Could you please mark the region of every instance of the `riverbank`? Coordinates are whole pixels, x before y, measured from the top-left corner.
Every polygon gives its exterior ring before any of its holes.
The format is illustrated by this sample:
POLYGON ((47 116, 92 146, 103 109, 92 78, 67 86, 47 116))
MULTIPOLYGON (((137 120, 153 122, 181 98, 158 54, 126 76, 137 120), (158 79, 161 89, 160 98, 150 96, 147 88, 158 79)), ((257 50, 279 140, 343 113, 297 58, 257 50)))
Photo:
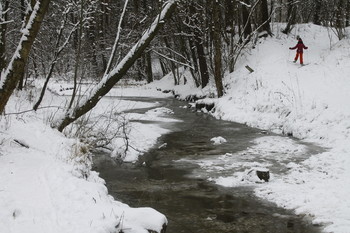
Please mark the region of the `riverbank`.
MULTIPOLYGON (((306 141, 318 144, 328 149, 327 151, 313 156, 299 164, 290 164, 290 170, 286 176, 273 178, 269 183, 256 186, 255 192, 258 197, 274 202, 285 208, 292 209, 298 214, 303 214, 311 216, 314 224, 321 224, 325 226, 324 232, 347 233, 350 229, 350 202, 347 197, 350 192, 350 186, 348 180, 350 176, 350 146, 348 142, 350 137, 350 106, 347 102, 350 98, 350 81, 347 74, 350 74, 350 39, 337 41, 334 34, 325 28, 309 24, 296 27, 290 36, 283 35, 278 28, 274 28, 275 37, 262 39, 255 49, 243 54, 236 67, 235 72, 225 75, 223 82, 225 87, 226 94, 220 98, 209 98, 198 101, 216 105, 210 114, 218 118, 242 123, 265 130, 293 136, 306 141), (301 35, 305 44, 310 48, 304 53, 306 66, 292 63, 294 52, 287 49, 296 43, 295 35, 301 35), (251 74, 244 65, 252 67, 255 71, 251 74)), ((173 76, 169 76, 151 85, 154 89, 169 90, 174 90, 175 94, 181 98, 191 95, 204 96, 216 96, 214 82, 203 90, 198 89, 192 84, 173 86, 173 76)), ((235 176, 212 180, 223 185, 228 186, 241 185, 235 181, 235 176)), ((188 80, 192 80, 186 70, 183 74, 188 80)))
MULTIPOLYGON (((306 145, 297 140, 274 134, 263 134, 261 130, 233 122, 219 120, 206 114, 200 113, 184 107, 184 102, 171 98, 163 99, 155 98, 138 98, 142 102, 160 102, 162 109, 167 108, 172 110, 171 117, 182 121, 161 124, 171 131, 158 139, 157 146, 152 148, 144 154, 136 164, 117 164, 107 155, 94 157, 94 168, 106 182, 110 194, 128 204, 137 203, 141 206, 150 206, 165 214, 169 221, 166 233, 200 233, 217 232, 221 233, 244 232, 254 233, 271 232, 321 233, 322 227, 314 226, 303 216, 297 216, 290 211, 277 207, 272 203, 258 199, 252 194, 252 188, 245 186, 230 188, 218 186, 206 178, 211 177, 218 177, 224 174, 236 174, 259 164, 275 163, 276 167, 272 172, 274 176, 283 169, 286 163, 297 160, 301 161, 316 151, 309 151, 311 145, 306 145), (278 142, 280 148, 274 148, 279 156, 259 158, 255 158, 250 148, 255 145, 255 141, 260 141, 262 146, 266 142, 278 142)), ((249 180, 253 185, 257 182, 262 183, 254 173, 250 173, 249 180)), ((260 148, 269 152, 271 148, 260 148)), ((143 110, 132 110, 139 112, 143 110)))
MULTIPOLYGON (((313 25, 304 25, 296 28, 293 34, 299 34, 310 49, 304 56, 308 66, 302 67, 290 62, 295 54, 287 49, 296 43, 295 38, 279 34, 278 28, 274 28, 276 36, 262 41, 254 50, 244 54, 237 65, 234 73, 225 75, 226 95, 221 98, 209 98, 200 101, 215 104, 215 109, 210 114, 218 118, 242 123, 269 131, 288 134, 329 148, 327 152, 312 156, 303 163, 290 164, 290 171, 284 177, 275 177, 268 183, 257 185, 255 191, 257 196, 274 202, 281 206, 312 217, 314 224, 321 224, 325 226, 325 232, 348 233, 350 228, 350 202, 347 197, 350 192, 348 178, 350 174, 350 149, 348 143, 350 136, 350 108, 348 103, 350 92, 349 81, 345 74, 350 73, 349 40, 339 42, 331 41, 327 30, 313 25), (255 70, 252 74, 243 67, 248 64, 255 70)), ((131 208, 111 198, 108 194, 103 182, 91 168, 91 158, 83 153, 84 145, 50 128, 48 123, 56 111, 49 108, 40 109, 37 113, 31 112, 19 113, 31 108, 37 98, 39 88, 25 92, 20 92, 12 97, 6 111, 8 115, 1 117, 0 184, 0 232, 73 232, 111 232, 117 226, 135 233, 142 233, 151 228, 158 232, 167 220, 160 212, 147 208, 131 208)), ((172 96, 157 90, 174 90, 177 95, 184 98, 189 94, 215 96, 215 88, 213 83, 204 89, 197 89, 188 76, 186 85, 173 86, 173 77, 167 76, 161 80, 145 86, 129 88, 121 87, 111 92, 110 96, 154 96, 161 97, 172 96)), ((90 116, 102 125, 112 129, 117 126, 108 121, 103 121, 98 116, 113 116, 113 112, 120 113, 134 107, 156 108, 146 114, 133 114, 129 120, 169 120, 171 113, 164 109, 157 109, 157 103, 150 105, 140 104, 136 101, 113 101, 105 97, 90 116)), ((128 150, 123 159, 130 162, 154 145, 158 137, 168 131, 153 124, 140 124, 135 121, 129 129, 134 149, 128 150)), ((63 106, 67 100, 56 95, 46 94, 43 106, 63 106)), ((211 180, 225 186, 242 185, 234 181, 238 178, 228 176, 211 180)), ((60 84, 53 84, 49 87, 53 90, 60 90, 60 84)), ((112 141, 112 145, 121 145, 120 139, 112 141)), ((118 155, 117 149, 114 154, 118 155)))
MULTIPOLYGON (((75 129, 68 129, 65 135, 49 127, 49 122, 55 112, 56 106, 63 106, 67 101, 66 97, 47 92, 42 107, 36 113, 30 110, 38 96, 39 91, 32 89, 29 91, 16 93, 11 99, 6 110, 7 115, 1 117, 0 126, 1 145, 0 152, 0 232, 15 233, 27 232, 32 233, 44 232, 57 233, 86 233, 127 232, 138 233, 161 232, 167 220, 164 215, 153 209, 135 205, 131 207, 116 200, 110 196, 104 182, 99 176, 97 172, 92 171, 92 156, 88 151, 88 143, 82 142, 89 138, 93 131, 86 131, 76 139, 71 133, 75 129)), ((112 98, 105 98, 88 117, 94 125, 96 130, 108 128, 112 130, 116 129, 121 121, 114 121, 113 115, 114 109, 121 111, 139 107, 143 108, 156 107, 157 103, 146 105, 140 104, 136 101, 116 101, 112 98)), ((134 160, 142 151, 154 145, 157 137, 167 131, 154 125, 143 125, 134 123, 133 128, 133 136, 130 143, 140 150, 130 150, 125 159, 134 160), (140 144, 134 145, 134 139, 140 144), (149 132, 147 137, 141 136, 149 132)), ((147 114, 144 118, 161 120, 160 113, 147 114)), ((54 89, 60 86, 60 84, 50 86, 54 89)), ((116 139, 114 146, 119 143, 116 139)), ((105 134, 110 131, 101 131, 105 134)))

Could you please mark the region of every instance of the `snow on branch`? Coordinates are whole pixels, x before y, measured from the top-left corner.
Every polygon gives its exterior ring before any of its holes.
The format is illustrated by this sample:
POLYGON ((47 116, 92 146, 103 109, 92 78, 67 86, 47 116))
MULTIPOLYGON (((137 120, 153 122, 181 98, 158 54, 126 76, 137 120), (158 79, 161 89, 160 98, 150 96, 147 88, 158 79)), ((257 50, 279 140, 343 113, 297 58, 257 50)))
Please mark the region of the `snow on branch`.
POLYGON ((142 55, 142 53, 147 47, 156 35, 158 31, 165 22, 165 20, 169 18, 174 10, 176 5, 176 0, 170 0, 165 3, 161 12, 156 18, 148 29, 144 32, 142 36, 139 40, 129 51, 117 65, 117 66, 104 76, 98 84, 91 90, 89 94, 85 96, 77 103, 76 107, 70 109, 63 115, 58 116, 54 122, 52 123, 52 127, 57 127, 59 131, 62 131, 64 128, 89 111, 98 103, 100 99, 110 91, 113 87, 126 73, 136 60, 138 58, 142 55))
POLYGON ((115 55, 119 42, 119 41, 121 30, 122 21, 123 21, 126 10, 128 4, 128 0, 126 0, 124 4, 124 7, 121 15, 120 18, 117 30, 117 34, 116 37, 111 54, 106 68, 104 76, 106 76, 110 70, 112 64, 113 58, 114 60, 115 55))
POLYGON ((193 70, 194 70, 194 67, 189 65, 189 64, 184 63, 176 60, 165 55, 161 53, 154 50, 151 51, 162 57, 168 60, 178 64, 189 68, 193 70))
POLYGON ((5 21, 1 21, 1 18, 0 20, 0 25, 2 25, 14 22, 14 20, 5 21))
POLYGON ((252 6, 244 2, 240 1, 239 2, 240 4, 246 6, 248 8, 249 8, 251 7, 252 6))
POLYGON ((40 8, 41 1, 37 1, 32 12, 27 24, 25 28, 21 30, 22 35, 15 52, 6 69, 3 70, 0 76, 0 89, 3 89, 4 81, 8 80, 7 79, 8 74, 12 71, 13 67, 13 64, 15 60, 21 58, 21 52, 23 47, 23 43, 28 40, 28 36, 30 35, 30 31, 35 20, 37 14, 40 8))

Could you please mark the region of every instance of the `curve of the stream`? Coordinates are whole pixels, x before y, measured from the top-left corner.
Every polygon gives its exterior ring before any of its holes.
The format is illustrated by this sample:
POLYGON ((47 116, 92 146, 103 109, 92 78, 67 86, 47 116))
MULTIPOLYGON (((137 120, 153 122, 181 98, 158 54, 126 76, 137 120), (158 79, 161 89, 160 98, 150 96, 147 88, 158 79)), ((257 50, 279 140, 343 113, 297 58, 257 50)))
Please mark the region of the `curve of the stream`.
MULTIPOLYGON (((117 199, 134 207, 149 206, 165 214, 169 221, 167 233, 265 233, 269 232, 278 233, 312 233, 321 232, 320 227, 312 225, 305 216, 298 216, 289 211, 257 198, 252 190, 258 185, 265 185, 257 177, 253 177, 249 171, 259 167, 270 170, 272 180, 275 176, 283 176, 288 170, 288 166, 292 163, 299 163, 318 150, 319 148, 301 142, 292 138, 272 134, 237 123, 217 120, 207 114, 201 113, 188 108, 184 108, 185 103, 172 99, 133 98, 129 100, 161 103, 158 107, 165 107, 170 109, 175 113, 170 116, 182 121, 175 123, 160 123, 164 127, 171 129, 171 133, 162 136, 155 147, 142 156, 139 162, 119 164, 105 154, 95 156, 94 168, 106 182, 110 194, 117 199)), ((144 113, 149 109, 137 109, 132 112, 144 113)), ((142 122, 146 124, 156 122, 142 122)))

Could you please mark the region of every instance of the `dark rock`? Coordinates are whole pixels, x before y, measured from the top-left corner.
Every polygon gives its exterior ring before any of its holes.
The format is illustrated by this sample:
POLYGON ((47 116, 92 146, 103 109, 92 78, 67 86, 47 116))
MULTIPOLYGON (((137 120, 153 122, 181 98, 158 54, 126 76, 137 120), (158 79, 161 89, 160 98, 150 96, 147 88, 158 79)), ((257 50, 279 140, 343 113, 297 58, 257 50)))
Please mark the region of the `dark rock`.
POLYGON ((194 102, 200 99, 195 95, 189 95, 185 97, 185 101, 192 102, 194 102))
POLYGON ((270 176, 269 171, 262 171, 256 170, 256 173, 258 177, 260 180, 265 180, 263 181, 268 182, 270 178, 270 176))
MULTIPOLYGON (((164 223, 160 232, 159 233, 166 233, 167 225, 164 223)), ((158 233, 158 232, 152 230, 148 230, 149 233, 158 233)))
POLYGON ((196 109, 200 110, 204 108, 208 111, 210 111, 215 107, 214 103, 196 103, 196 109))

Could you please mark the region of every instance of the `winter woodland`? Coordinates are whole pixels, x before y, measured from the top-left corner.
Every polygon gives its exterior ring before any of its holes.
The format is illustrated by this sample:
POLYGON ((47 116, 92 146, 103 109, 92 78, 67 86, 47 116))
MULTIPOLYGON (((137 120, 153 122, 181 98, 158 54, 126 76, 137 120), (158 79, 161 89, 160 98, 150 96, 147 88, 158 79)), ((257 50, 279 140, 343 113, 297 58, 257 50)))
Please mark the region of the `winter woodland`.
MULTIPOLYGON (((122 1, 102 0, 0 0, 0 232, 135 232, 164 232, 168 221, 165 214, 149 207, 133 208, 116 200, 110 196, 104 182, 92 168, 92 154, 98 149, 106 151, 119 162, 134 162, 146 151, 154 146, 160 136, 170 132, 158 125, 138 125, 130 121, 130 115, 123 113, 133 108, 157 108, 157 103, 148 105, 126 100, 115 101, 119 96, 168 97, 214 106, 213 109, 202 111, 219 119, 237 122, 278 134, 292 136, 328 149, 324 152, 312 156, 300 164, 289 163, 290 170, 286 177, 277 176, 269 182, 255 187, 255 197, 273 202, 296 213, 310 216, 312 224, 320 224, 325 232, 350 233, 350 189, 348 179, 350 172, 350 110, 348 102, 350 98, 350 42, 349 38, 350 0, 201 0, 197 1, 175 0, 126 0, 122 1), (297 43, 296 36, 301 37, 308 48, 304 53, 305 67, 292 63, 296 51, 287 50, 297 43)), ((219 185, 233 187, 242 185, 239 174, 209 180, 219 185)), ((177 121, 161 116, 170 112, 163 108, 160 114, 146 114, 141 118, 162 122, 177 121)), ((275 148, 274 141, 255 142, 265 150, 275 148)), ((216 147, 227 141, 218 134, 214 140, 216 147)))

